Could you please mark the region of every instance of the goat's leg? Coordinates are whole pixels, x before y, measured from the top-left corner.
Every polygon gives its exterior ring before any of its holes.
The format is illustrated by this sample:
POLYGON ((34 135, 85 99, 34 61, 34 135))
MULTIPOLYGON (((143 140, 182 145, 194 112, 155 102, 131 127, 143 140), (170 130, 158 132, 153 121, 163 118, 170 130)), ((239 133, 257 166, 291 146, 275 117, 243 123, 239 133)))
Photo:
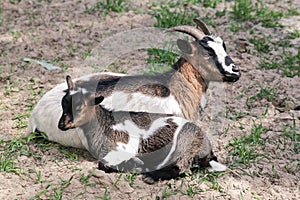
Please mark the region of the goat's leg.
POLYGON ((176 164, 179 168, 180 169, 180 173, 186 172, 190 174, 192 170, 190 170, 195 162, 194 160, 196 159, 201 160, 202 158, 203 164, 201 165, 207 165, 210 160, 212 151, 210 142, 207 137, 205 133, 198 127, 191 123, 184 126, 180 134, 177 141, 177 147, 176 151, 174 155, 176 160, 176 164))

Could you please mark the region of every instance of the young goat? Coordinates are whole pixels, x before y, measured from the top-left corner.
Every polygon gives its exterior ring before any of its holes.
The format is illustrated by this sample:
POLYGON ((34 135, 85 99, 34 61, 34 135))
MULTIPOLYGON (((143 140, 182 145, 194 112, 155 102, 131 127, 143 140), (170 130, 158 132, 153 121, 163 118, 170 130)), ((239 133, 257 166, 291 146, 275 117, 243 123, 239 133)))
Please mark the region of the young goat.
MULTIPOLYGON (((61 100, 65 94, 65 90, 68 88, 66 82, 58 85, 49 91, 42 97, 34 108, 31 114, 28 125, 27 131, 24 135, 25 138, 32 132, 37 131, 44 132, 47 136, 49 140, 59 143, 65 146, 70 146, 72 147, 86 149, 86 148, 82 143, 83 138, 79 137, 83 134, 79 134, 80 129, 76 130, 75 129, 64 132, 57 128, 58 121, 62 113, 61 100)), ((114 78, 124 76, 124 74, 112 73, 96 73, 81 77, 76 80, 76 84, 82 88, 93 91, 95 89, 89 87, 89 85, 97 84, 99 80, 109 80, 110 78, 114 78)))
POLYGON ((80 128, 85 138, 85 145, 90 153, 99 160, 99 164, 104 170, 109 171, 119 170, 124 171, 131 171, 136 169, 149 175, 144 180, 149 183, 152 182, 152 178, 156 179, 153 172, 167 167, 174 166, 179 167, 176 173, 189 172, 194 163, 203 166, 208 166, 209 162, 215 158, 212 153, 211 145, 209 140, 199 127, 183 118, 165 114, 135 112, 109 111, 103 108, 100 104, 104 98, 103 96, 95 96, 95 94, 79 89, 75 88, 70 76, 67 76, 66 80, 68 85, 68 89, 62 100, 63 113, 58 124, 59 129, 64 131, 69 129, 80 128))
MULTIPOLYGON (((108 77, 99 76, 97 81, 84 80, 75 82, 76 88, 99 94, 105 97, 101 105, 105 108, 110 110, 161 113, 172 114, 195 122, 199 117, 206 104, 205 94, 210 81, 217 81, 234 82, 238 80, 240 76, 239 68, 234 64, 231 58, 227 55, 225 45, 221 37, 213 36, 204 23, 196 19, 194 20, 199 27, 187 26, 179 26, 171 28, 167 31, 178 31, 186 33, 197 39, 190 43, 179 39, 177 43, 183 54, 171 70, 162 74, 153 75, 119 76, 120 75, 108 77)), ((77 142, 67 139, 55 125, 55 128, 52 122, 57 122, 61 112, 60 102, 63 96, 63 91, 66 85, 64 84, 48 92, 40 101, 34 109, 30 118, 28 132, 27 134, 38 129, 46 133, 50 139, 67 146, 72 146, 77 147, 80 142, 76 132, 69 130, 75 137, 77 142)))

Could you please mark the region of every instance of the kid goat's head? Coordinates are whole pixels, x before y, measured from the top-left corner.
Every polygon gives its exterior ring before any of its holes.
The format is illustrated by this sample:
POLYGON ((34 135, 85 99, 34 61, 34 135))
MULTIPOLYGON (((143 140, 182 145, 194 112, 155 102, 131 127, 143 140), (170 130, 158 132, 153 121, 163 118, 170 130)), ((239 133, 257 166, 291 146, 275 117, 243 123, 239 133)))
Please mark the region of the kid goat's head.
POLYGON ((235 82, 240 78, 241 74, 239 68, 228 55, 226 52, 226 47, 224 41, 219 37, 212 34, 207 27, 205 23, 195 18, 194 21, 197 25, 197 27, 190 26, 186 25, 173 27, 166 31, 177 31, 185 33, 195 38, 196 40, 190 43, 186 41, 182 40, 178 40, 177 43, 179 48, 183 53, 183 57, 199 71, 205 80, 210 81, 218 81, 235 82))
POLYGON ((103 96, 97 97, 95 97, 85 90, 81 88, 77 88, 75 84, 72 81, 71 77, 67 75, 66 79, 68 87, 68 88, 65 95, 62 99, 61 103, 63 111, 63 112, 58 124, 58 128, 64 131, 81 126, 90 121, 90 120, 95 112, 94 108, 96 107, 94 106, 99 104, 103 101, 104 97, 103 96))

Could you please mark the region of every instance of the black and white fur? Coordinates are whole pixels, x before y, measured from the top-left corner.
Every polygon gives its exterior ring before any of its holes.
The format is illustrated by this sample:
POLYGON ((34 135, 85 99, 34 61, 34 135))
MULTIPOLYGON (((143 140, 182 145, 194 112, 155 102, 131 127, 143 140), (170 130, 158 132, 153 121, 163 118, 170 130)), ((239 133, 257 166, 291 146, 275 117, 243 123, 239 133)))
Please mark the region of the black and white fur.
POLYGON ((111 170, 130 171, 137 169, 141 172, 146 173, 162 169, 167 167, 174 166, 178 168, 178 173, 186 172, 190 173, 190 170, 194 164, 208 166, 210 161, 215 158, 212 153, 211 145, 206 135, 199 127, 185 119, 173 115, 138 112, 128 112, 118 111, 114 112, 104 109, 100 104, 104 98, 103 96, 96 96, 92 93, 75 88, 70 76, 67 76, 68 89, 62 100, 63 113, 58 124, 59 129, 63 131, 74 128, 81 128, 87 148, 94 157, 99 160, 102 169, 111 170))
MULTIPOLYGON (((100 75, 98 79, 91 81, 87 79, 75 82, 76 87, 84 91, 92 92, 105 97, 104 101, 100 104, 107 109, 117 111, 127 111, 144 112, 172 114, 192 121, 196 121, 200 118, 201 112, 204 108, 206 104, 206 91, 210 81, 236 82, 240 76, 240 71, 227 54, 225 45, 222 39, 211 34, 204 23, 194 20, 200 28, 196 28, 191 26, 184 26, 174 27, 169 30, 174 31, 179 31, 187 33, 197 39, 193 42, 187 42, 179 39, 177 43, 183 54, 171 70, 162 74, 152 75, 136 75, 134 76, 114 75, 108 78, 100 75)), ((66 87, 66 84, 62 84, 50 91, 42 98, 34 109, 30 118, 28 132, 27 134, 37 129, 47 134, 49 139, 67 146, 71 146, 84 148, 76 134, 80 130, 72 132, 74 141, 67 139, 56 126, 61 112, 60 102, 63 95, 63 91, 66 87)), ((91 75, 91 77, 97 77, 97 75, 91 75)))

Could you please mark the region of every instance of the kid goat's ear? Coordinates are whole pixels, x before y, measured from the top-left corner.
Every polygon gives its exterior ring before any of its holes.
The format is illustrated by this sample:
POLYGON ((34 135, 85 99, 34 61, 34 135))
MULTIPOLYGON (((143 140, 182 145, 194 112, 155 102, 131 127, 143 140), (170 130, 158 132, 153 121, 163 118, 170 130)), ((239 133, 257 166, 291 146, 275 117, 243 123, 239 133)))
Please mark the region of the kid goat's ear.
POLYGON ((75 86, 70 76, 68 74, 66 77, 66 80, 68 87, 69 90, 73 90, 75 87, 75 86))

